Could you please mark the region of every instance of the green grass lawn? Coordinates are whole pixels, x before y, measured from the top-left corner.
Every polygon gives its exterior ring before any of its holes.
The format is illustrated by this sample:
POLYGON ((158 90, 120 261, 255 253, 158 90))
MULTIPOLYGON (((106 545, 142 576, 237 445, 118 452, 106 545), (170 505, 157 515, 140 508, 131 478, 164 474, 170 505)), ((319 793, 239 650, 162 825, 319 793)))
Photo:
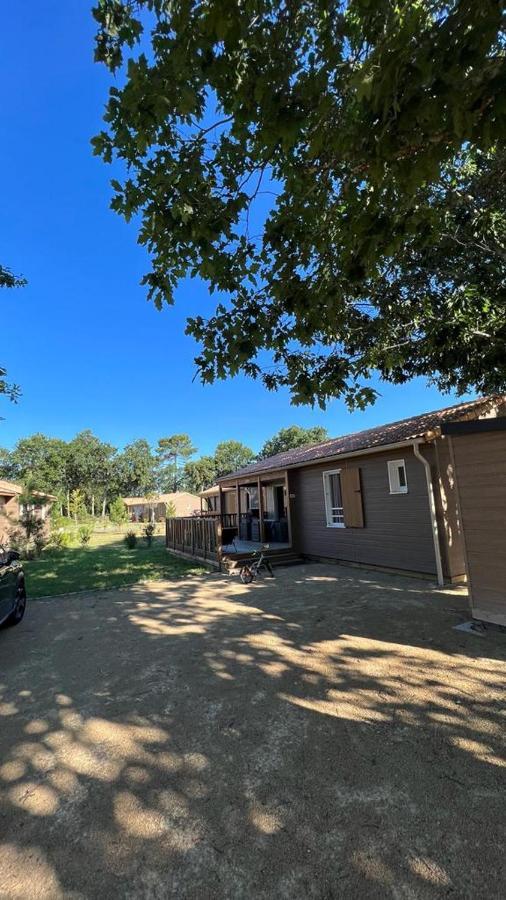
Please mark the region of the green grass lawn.
POLYGON ((94 535, 88 547, 84 549, 78 547, 51 554, 45 553, 38 559, 23 562, 26 576, 28 598, 48 596, 83 590, 108 589, 141 581, 175 579, 188 575, 201 574, 207 570, 203 567, 175 556, 165 549, 164 538, 155 538, 151 547, 147 547, 145 541, 139 540, 136 548, 131 550, 126 547, 121 537, 117 535, 94 535))

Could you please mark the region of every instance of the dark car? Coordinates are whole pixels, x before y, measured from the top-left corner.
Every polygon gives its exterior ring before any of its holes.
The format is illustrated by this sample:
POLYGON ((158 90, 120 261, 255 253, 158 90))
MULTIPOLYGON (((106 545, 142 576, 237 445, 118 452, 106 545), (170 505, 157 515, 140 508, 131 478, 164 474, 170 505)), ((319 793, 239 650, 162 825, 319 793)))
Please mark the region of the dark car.
POLYGON ((0 625, 17 625, 23 618, 26 607, 26 597, 25 578, 19 553, 14 550, 4 548, 0 545, 0 625))

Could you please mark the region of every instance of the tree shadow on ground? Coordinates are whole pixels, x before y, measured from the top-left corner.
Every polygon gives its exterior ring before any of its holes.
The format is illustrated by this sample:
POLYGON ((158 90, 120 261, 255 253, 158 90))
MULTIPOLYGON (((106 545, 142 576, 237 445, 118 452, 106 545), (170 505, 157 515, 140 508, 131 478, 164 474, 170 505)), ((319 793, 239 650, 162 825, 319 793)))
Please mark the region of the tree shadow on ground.
POLYGON ((0 822, 2 826, 0 896, 38 896, 227 897, 502 897, 503 845, 498 837, 505 818, 499 783, 504 772, 502 708, 506 648, 502 634, 482 639, 453 632, 451 626, 466 614, 462 591, 432 591, 424 582, 314 566, 280 571, 276 579, 244 587, 235 579, 219 576, 35 605, 21 632, 1 633, 0 736, 0 822))

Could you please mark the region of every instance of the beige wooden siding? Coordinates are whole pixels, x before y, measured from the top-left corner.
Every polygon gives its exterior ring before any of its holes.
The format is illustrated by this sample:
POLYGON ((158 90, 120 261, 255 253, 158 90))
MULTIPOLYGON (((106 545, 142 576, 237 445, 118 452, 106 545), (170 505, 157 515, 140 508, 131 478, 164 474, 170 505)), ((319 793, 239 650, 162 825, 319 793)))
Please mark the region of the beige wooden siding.
POLYGON ((456 472, 473 615, 481 619, 506 626, 506 431, 454 435, 451 439, 456 472))
POLYGON ((223 512, 231 514, 237 512, 237 499, 235 491, 226 491, 222 493, 224 507, 223 512))
MULTIPOLYGON (((326 526, 323 473, 330 465, 320 464, 289 471, 289 484, 294 548, 299 552, 313 556, 372 565, 384 566, 427 574, 436 574, 434 551, 424 468, 409 449, 360 457, 360 471, 365 528, 330 528, 326 526), (389 491, 387 461, 396 458, 405 460, 409 493, 392 495, 389 491)), ((357 460, 343 460, 338 466, 343 470, 357 467, 357 460)), ((423 448, 427 456, 429 448, 423 448)))
POLYGON ((3 501, 0 514, 0 543, 8 543, 10 531, 15 527, 19 519, 19 505, 18 496, 8 496, 0 494, 0 497, 3 501))

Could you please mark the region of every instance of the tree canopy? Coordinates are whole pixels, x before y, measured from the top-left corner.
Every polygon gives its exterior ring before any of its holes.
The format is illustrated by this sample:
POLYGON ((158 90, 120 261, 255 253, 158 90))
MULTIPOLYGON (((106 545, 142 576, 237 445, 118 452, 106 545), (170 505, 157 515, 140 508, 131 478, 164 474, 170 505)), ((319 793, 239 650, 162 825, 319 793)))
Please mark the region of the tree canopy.
POLYGON ((270 439, 265 442, 259 454, 260 459, 267 458, 274 455, 303 446, 318 443, 324 441, 328 436, 327 429, 321 426, 317 426, 306 428, 297 425, 293 425, 282 429, 270 439))
POLYGON ((184 471, 184 482, 187 489, 192 493, 197 494, 211 486, 216 481, 216 467, 214 457, 209 455, 205 455, 196 460, 193 460, 186 463, 184 471))
POLYGON ((218 478, 245 467, 255 459, 255 454, 251 449, 239 441, 233 440, 229 440, 218 443, 215 450, 214 457, 216 472, 218 478))
POLYGON ((398 384, 420 374, 444 389, 495 391, 506 387, 505 318, 504 138, 506 133, 505 5, 497 0, 436 0, 430 3, 387 0, 303 0, 292 4, 279 0, 199 0, 170 4, 162 0, 100 0, 93 13, 98 23, 96 59, 123 76, 111 89, 105 115, 106 129, 93 140, 96 154, 125 163, 125 179, 113 181, 112 208, 125 217, 140 219, 139 240, 151 254, 152 267, 143 280, 156 307, 173 302, 175 286, 188 275, 200 277, 221 296, 210 319, 198 314, 188 320, 187 330, 202 344, 196 362, 204 383, 241 372, 260 378, 269 389, 288 385, 295 403, 320 402, 341 395, 352 408, 375 400, 371 374, 398 384))
POLYGON ((184 476, 184 462, 196 452, 189 435, 184 433, 180 433, 158 439, 157 453, 159 466, 158 486, 162 491, 175 492, 181 487, 184 476))
POLYGON ((184 469, 184 481, 188 490, 198 493, 212 485, 218 478, 242 468, 255 460, 255 453, 243 443, 235 440, 219 442, 213 455, 205 455, 196 460, 188 462, 184 469))
POLYGON ((157 460, 147 440, 139 439, 128 444, 116 459, 116 479, 119 492, 124 496, 143 496, 155 490, 156 482, 156 470, 157 460))
POLYGON ((295 425, 283 429, 266 441, 258 455, 248 446, 236 439, 217 443, 214 453, 190 459, 198 451, 188 434, 178 434, 160 439, 154 448, 145 438, 137 439, 119 450, 87 429, 77 434, 72 440, 66 441, 39 433, 20 439, 11 451, 0 447, 0 477, 29 486, 30 490, 55 494, 59 500, 55 507, 77 518, 83 512, 105 515, 107 507, 116 521, 124 518, 124 504, 116 499, 131 496, 151 497, 155 501, 158 493, 173 489, 173 478, 177 477, 177 489, 198 493, 209 487, 220 477, 242 468, 257 459, 306 444, 325 440, 328 431, 320 426, 305 428, 295 425))

